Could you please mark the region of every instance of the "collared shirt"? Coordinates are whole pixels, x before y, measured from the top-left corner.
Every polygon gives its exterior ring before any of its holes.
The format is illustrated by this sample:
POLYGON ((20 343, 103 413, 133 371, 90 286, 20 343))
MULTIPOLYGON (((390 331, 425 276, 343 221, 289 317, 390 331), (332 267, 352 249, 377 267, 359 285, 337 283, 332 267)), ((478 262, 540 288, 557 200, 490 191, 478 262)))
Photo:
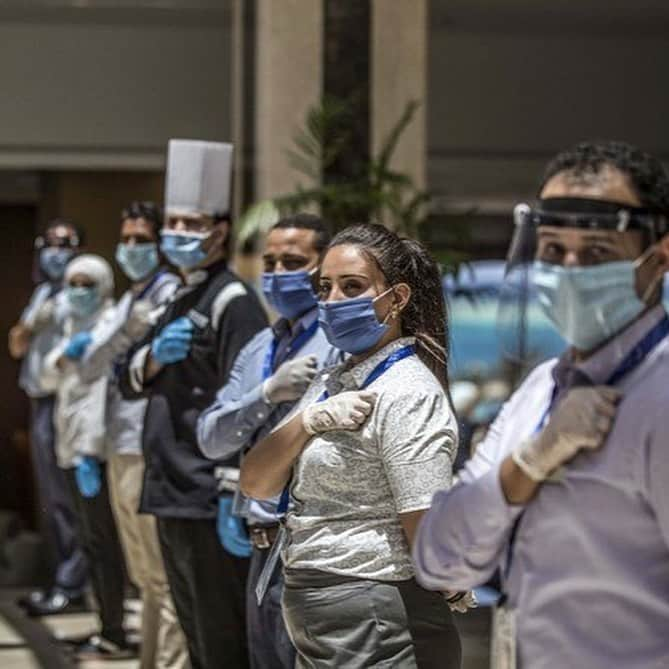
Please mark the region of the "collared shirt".
MULTIPOLYGON (((356 431, 335 431, 318 434, 307 443, 295 464, 291 492, 293 505, 286 516, 290 541, 282 556, 286 569, 312 569, 352 577, 393 581, 410 579, 413 575, 411 556, 399 515, 428 508, 434 493, 450 485, 457 440, 456 421, 442 386, 416 354, 398 361, 368 386, 368 390, 378 394, 374 409, 363 427, 356 431)), ((392 353, 415 342, 412 338, 402 338, 394 341, 357 365, 350 360, 333 370, 326 370, 313 383, 294 411, 298 412, 317 401, 326 389, 331 397, 345 391, 360 389, 372 371, 392 353)))
POLYGON ((20 321, 33 331, 28 350, 21 365, 19 380, 19 385, 30 398, 46 397, 50 394, 42 387, 41 376, 44 358, 48 352, 52 350, 62 335, 62 331, 69 309, 65 292, 61 290, 59 286, 50 282, 44 282, 36 287, 27 306, 22 313, 20 321))
POLYGON ((135 285, 125 292, 117 304, 110 308, 91 332, 92 340, 79 364, 80 374, 84 381, 91 381, 103 375, 109 377, 105 415, 106 436, 111 452, 122 454, 141 454, 141 438, 147 399, 125 400, 121 396, 114 368, 124 362, 126 353, 134 343, 125 330, 125 326, 136 300, 140 299, 149 303, 155 310, 150 314, 157 319, 166 303, 173 295, 181 283, 179 277, 170 272, 160 271, 142 283, 135 285))
MULTIPOLYGON (((312 337, 308 339, 299 351, 289 350, 290 344, 316 322, 318 311, 314 308, 301 317, 291 329, 286 319, 280 319, 273 327, 262 330, 239 353, 231 371, 228 383, 218 391, 215 402, 201 414, 198 423, 198 442, 201 450, 207 457, 215 459, 227 458, 251 447, 267 435, 286 415, 296 402, 270 403, 264 396, 263 389, 265 361, 273 341, 277 340, 274 371, 290 356, 294 358, 310 355, 316 356, 319 369, 335 365, 342 360, 340 352, 329 344, 322 330, 318 328, 312 337)), ((278 500, 260 501, 250 500, 246 514, 251 525, 277 523, 276 507, 278 500)))
MULTIPOLYGON (((520 667, 537 669, 561 667, 655 669, 669 666, 667 631, 669 623, 669 429, 669 339, 665 339, 617 385, 623 392, 614 427, 601 450, 583 451, 562 469, 561 474, 542 484, 534 499, 524 508, 513 546, 511 564, 505 583, 509 606, 515 609, 520 667)), ((417 534, 414 553, 419 579, 429 588, 464 590, 484 583, 504 564, 512 529, 523 509, 506 503, 499 480, 499 465, 510 452, 535 431, 550 402, 555 383, 559 399, 574 385, 603 385, 630 352, 666 314, 660 306, 649 311, 590 358, 578 364, 569 354, 537 367, 507 403, 453 489, 438 493, 417 534)))

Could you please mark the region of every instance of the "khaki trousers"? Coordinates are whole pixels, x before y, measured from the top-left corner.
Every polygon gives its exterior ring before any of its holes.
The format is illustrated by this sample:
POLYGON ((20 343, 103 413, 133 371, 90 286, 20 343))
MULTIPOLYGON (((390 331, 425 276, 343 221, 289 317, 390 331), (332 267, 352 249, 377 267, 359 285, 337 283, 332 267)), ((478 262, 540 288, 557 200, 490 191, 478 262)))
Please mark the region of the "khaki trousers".
POLYGON ((187 669, 190 665, 186 643, 175 609, 166 576, 154 516, 137 513, 143 483, 144 461, 142 455, 128 454, 115 454, 108 460, 108 477, 113 507, 130 577, 140 591, 143 603, 142 622, 142 638, 140 664, 141 669, 187 669))

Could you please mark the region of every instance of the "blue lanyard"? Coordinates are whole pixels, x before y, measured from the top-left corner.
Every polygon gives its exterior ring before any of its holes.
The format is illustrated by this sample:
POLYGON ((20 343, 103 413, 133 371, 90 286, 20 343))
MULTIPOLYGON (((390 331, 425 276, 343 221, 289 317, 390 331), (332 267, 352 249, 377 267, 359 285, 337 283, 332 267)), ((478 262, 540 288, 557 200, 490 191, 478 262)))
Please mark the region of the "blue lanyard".
MULTIPOLYGON (((399 349, 380 362, 369 374, 360 386, 360 390, 364 390, 387 371, 395 364, 401 360, 415 354, 415 346, 409 345, 399 349)), ((329 397, 327 390, 325 390, 318 399, 318 402, 323 401, 329 397)))
MULTIPOLYGON (((370 373, 365 379, 361 385, 359 390, 364 390, 399 361, 415 354, 416 350, 414 345, 409 345, 399 349, 380 362, 370 373)), ((278 516, 284 516, 288 509, 289 503, 289 489, 290 485, 288 483, 282 492, 280 500, 277 509, 278 516)), ((317 402, 323 401, 329 397, 327 390, 322 393, 317 402)))
POLYGON ((134 299, 133 301, 141 300, 150 290, 154 286, 158 279, 166 273, 167 269, 161 269, 155 274, 144 288, 140 292, 134 299))
MULTIPOLYGON (((627 375, 636 369, 646 358, 669 334, 669 317, 664 316, 625 357, 608 378, 605 385, 614 386, 627 375)), ((516 520, 510 534, 507 552, 507 563, 504 572, 506 578, 510 574, 514 546, 520 523, 524 515, 524 509, 516 520)), ((550 402, 536 428, 534 434, 538 433, 548 420, 554 407, 558 392, 556 384, 554 385, 550 402)))
MULTIPOLYGON (((639 366, 643 361, 669 333, 669 317, 663 317, 626 356, 607 379, 604 385, 610 386, 614 386, 626 376, 639 366)), ((535 430, 535 434, 543 428, 549 417, 554 407, 558 392, 557 386, 554 384, 550 402, 535 430)))
MULTIPOLYGON (((308 340, 312 338, 318 329, 319 325, 318 319, 306 329, 301 331, 290 343, 286 350, 286 355, 282 362, 292 357, 305 345, 308 340)), ((264 359, 263 368, 263 379, 266 380, 273 374, 275 367, 275 359, 280 339, 275 337, 272 341, 264 359)))

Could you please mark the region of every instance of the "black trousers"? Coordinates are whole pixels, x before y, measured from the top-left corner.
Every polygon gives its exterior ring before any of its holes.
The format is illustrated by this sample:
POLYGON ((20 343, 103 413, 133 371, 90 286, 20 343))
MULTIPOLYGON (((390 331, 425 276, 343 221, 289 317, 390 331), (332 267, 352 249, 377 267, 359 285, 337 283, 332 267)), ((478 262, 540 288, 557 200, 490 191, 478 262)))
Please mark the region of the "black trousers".
POLYGON ((124 559, 111 506, 106 476, 106 466, 102 464, 102 485, 99 494, 92 498, 84 498, 77 487, 74 469, 66 470, 67 478, 77 513, 77 526, 80 542, 83 548, 88 562, 91 585, 98 604, 101 623, 101 635, 114 643, 123 643, 125 639, 123 627, 124 608, 125 568, 124 559))
POLYGON ((86 584, 87 574, 86 560, 77 535, 75 506, 64 471, 58 466, 55 451, 55 438, 53 421, 54 397, 31 399, 31 440, 33 464, 38 486, 41 524, 45 532, 54 566, 54 586, 70 596, 77 596, 81 594, 86 584))
POLYGON ((255 589, 271 549, 253 548, 247 592, 247 622, 249 649, 252 669, 293 669, 295 665, 295 651, 285 626, 282 613, 281 603, 283 592, 283 568, 280 560, 276 566, 263 600, 262 604, 258 607, 255 589))
POLYGON ((192 669, 247 669, 249 665, 245 623, 245 590, 250 560, 238 558, 227 553, 220 544, 214 520, 158 518, 158 530, 167 576, 178 617, 186 637, 192 669))

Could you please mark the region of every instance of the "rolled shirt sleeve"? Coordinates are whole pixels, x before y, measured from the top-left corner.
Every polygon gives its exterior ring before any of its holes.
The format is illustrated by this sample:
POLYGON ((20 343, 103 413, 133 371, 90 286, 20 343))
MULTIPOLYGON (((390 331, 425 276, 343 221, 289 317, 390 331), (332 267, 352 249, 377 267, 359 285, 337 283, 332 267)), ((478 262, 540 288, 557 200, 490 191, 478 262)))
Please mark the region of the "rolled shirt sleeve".
POLYGON ((44 283, 36 287, 27 306, 23 311, 20 318, 20 322, 30 329, 34 330, 39 319, 40 312, 50 298, 51 292, 50 284, 44 283))

